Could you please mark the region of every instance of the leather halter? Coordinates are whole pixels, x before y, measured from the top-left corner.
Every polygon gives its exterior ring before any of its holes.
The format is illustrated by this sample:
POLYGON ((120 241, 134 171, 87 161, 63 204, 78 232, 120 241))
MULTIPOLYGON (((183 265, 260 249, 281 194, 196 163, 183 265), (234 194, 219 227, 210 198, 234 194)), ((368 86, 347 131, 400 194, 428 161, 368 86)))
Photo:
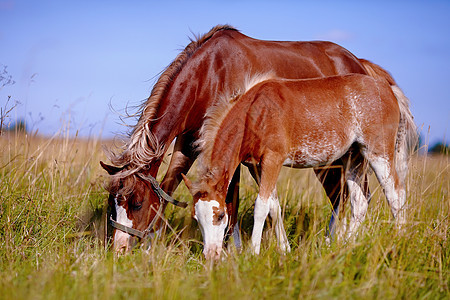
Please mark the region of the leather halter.
MULTIPOLYGON (((158 215, 162 219, 163 201, 165 201, 180 207, 185 208, 189 205, 185 202, 178 201, 169 196, 167 193, 162 190, 157 181, 153 176, 149 175, 145 177, 137 173, 137 176, 146 181, 150 183, 153 190, 157 195, 159 199, 159 208, 155 216, 147 228, 143 231, 121 224, 112 219, 111 215, 109 221, 111 226, 117 229, 130 235, 138 237, 141 239, 145 238, 152 230, 156 223, 158 215)), ((151 205, 151 209, 155 210, 154 209, 151 205)))

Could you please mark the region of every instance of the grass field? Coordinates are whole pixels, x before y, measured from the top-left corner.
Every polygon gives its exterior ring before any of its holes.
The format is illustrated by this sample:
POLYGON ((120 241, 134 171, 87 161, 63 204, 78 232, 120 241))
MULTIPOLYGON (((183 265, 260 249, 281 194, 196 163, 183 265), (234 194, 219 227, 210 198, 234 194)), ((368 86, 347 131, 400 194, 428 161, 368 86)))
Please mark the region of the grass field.
MULTIPOLYGON (((69 138, 63 134, 50 138, 18 134, 0 136, 0 299, 212 299, 235 298, 240 299, 283 298, 319 299, 323 298, 432 299, 450 299, 450 218, 450 165, 448 156, 415 156, 411 160, 408 182, 408 201, 409 209, 407 226, 400 233, 393 224, 389 209, 375 178, 371 177, 371 185, 374 195, 365 221, 357 238, 346 243, 337 242, 327 245, 324 236, 331 209, 320 186, 311 171, 284 169, 278 183, 285 224, 293 251, 287 255, 279 254, 270 226, 266 226, 261 255, 253 256, 247 247, 252 225, 253 202, 258 190, 245 169, 242 173, 240 219, 244 245, 243 252, 238 254, 231 246, 222 262, 212 265, 202 257, 201 236, 197 225, 190 217, 190 207, 186 210, 169 206, 165 215, 169 224, 164 235, 155 241, 149 253, 138 249, 130 255, 117 257, 107 250, 104 243, 106 202, 107 194, 103 187, 108 178, 97 162, 105 160, 101 144, 112 145, 108 141, 69 138)), ((182 183, 174 195, 179 200, 192 201, 188 192, 182 183)))

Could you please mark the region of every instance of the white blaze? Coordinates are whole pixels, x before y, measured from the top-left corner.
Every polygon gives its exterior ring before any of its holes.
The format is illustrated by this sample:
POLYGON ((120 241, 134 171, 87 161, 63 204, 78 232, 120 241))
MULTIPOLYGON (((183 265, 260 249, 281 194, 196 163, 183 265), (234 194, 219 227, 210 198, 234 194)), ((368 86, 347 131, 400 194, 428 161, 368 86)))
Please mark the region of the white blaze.
MULTIPOLYGON (((126 209, 119 205, 118 204, 117 196, 114 200, 115 202, 116 218, 116 222, 125 226, 132 227, 133 227, 133 223, 132 220, 128 219, 126 209)), ((129 238, 132 237, 128 234, 119 230, 115 230, 114 241, 114 247, 117 251, 124 247, 126 248, 128 244, 129 238)))
POLYGON ((218 202, 214 200, 208 201, 198 200, 195 206, 195 213, 194 218, 197 220, 199 225, 202 232, 204 244, 204 253, 207 258, 219 258, 222 248, 223 241, 226 227, 228 222, 228 217, 226 213, 223 219, 218 222, 218 225, 214 220, 214 208, 219 209, 220 206, 218 202))

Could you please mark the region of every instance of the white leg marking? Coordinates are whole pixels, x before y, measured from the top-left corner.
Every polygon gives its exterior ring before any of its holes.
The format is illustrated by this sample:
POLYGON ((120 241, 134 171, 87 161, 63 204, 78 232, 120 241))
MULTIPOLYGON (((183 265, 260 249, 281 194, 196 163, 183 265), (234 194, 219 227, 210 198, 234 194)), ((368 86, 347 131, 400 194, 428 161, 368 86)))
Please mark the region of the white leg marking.
POLYGON ((290 252, 290 247, 285 230, 283 223, 283 220, 281 214, 281 209, 277 195, 276 187, 269 198, 270 211, 269 212, 274 224, 274 229, 277 237, 278 245, 283 252, 290 252))
POLYGON ((352 216, 350 222, 348 236, 349 237, 355 234, 361 223, 364 221, 366 214, 368 206, 368 201, 365 196, 361 188, 359 183, 356 182, 354 178, 352 178, 347 180, 347 184, 349 189, 351 204, 352 216))
POLYGON ((260 253, 260 248, 264 223, 269 212, 269 200, 261 198, 259 194, 255 202, 254 215, 254 225, 251 239, 253 251, 256 255, 260 253))
POLYGON ((220 206, 218 202, 214 200, 208 201, 198 200, 195 206, 195 214, 194 218, 197 220, 199 225, 202 232, 204 243, 204 249, 203 253, 207 259, 219 259, 222 251, 222 247, 225 231, 228 221, 228 217, 226 213, 223 219, 218 222, 214 220, 214 208, 219 208, 220 206))
POLYGON ((405 211, 406 193, 403 184, 400 179, 400 187, 396 190, 394 178, 390 171, 389 163, 386 159, 378 158, 371 161, 371 165, 376 175, 378 180, 384 191, 387 200, 390 206, 392 214, 396 218, 399 225, 404 224, 406 220, 405 211))

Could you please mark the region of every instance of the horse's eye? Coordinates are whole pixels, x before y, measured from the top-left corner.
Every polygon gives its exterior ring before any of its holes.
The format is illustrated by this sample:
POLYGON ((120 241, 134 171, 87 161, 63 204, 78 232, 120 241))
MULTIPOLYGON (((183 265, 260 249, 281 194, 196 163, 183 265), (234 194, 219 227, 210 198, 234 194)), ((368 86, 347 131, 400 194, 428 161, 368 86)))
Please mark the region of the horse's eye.
POLYGON ((133 203, 132 205, 132 209, 135 211, 139 211, 142 207, 142 203, 133 203))

